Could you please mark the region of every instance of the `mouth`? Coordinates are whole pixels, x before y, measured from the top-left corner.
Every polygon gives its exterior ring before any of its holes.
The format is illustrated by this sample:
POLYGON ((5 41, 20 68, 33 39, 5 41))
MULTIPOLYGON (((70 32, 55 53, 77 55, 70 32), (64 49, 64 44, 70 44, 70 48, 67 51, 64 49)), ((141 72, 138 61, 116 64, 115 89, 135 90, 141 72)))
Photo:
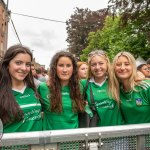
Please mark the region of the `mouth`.
POLYGON ((27 73, 25 72, 18 72, 19 74, 23 74, 23 75, 27 73))

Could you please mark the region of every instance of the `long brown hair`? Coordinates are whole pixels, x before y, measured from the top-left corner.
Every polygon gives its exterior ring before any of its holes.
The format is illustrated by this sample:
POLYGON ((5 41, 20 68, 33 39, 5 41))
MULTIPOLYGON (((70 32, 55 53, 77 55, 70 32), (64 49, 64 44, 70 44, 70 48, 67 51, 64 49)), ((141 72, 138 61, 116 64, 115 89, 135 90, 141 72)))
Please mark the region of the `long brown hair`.
POLYGON ((76 61, 73 55, 69 52, 63 51, 59 51, 61 52, 57 52, 53 57, 50 65, 50 69, 49 73, 50 83, 49 87, 50 91, 50 97, 51 111, 54 112, 62 112, 62 107, 61 90, 61 85, 60 80, 57 75, 56 68, 57 68, 57 64, 60 58, 63 57, 67 57, 72 61, 73 67, 73 72, 68 85, 70 89, 70 96, 72 100, 73 104, 73 110, 76 111, 83 111, 84 105, 82 99, 79 82, 77 71, 77 66, 76 61))
MULTIPOLYGON (((11 46, 6 52, 0 64, 0 119, 1 117, 3 124, 14 121, 18 121, 22 119, 23 117, 23 113, 21 109, 16 101, 16 100, 13 94, 12 89, 12 84, 11 77, 8 70, 8 66, 10 61, 17 55, 21 53, 25 54, 29 54, 32 61, 32 55, 31 51, 27 47, 20 45, 13 45, 15 46, 11 46)), ((33 77, 31 71, 29 73, 24 80, 28 87, 32 88, 35 92, 37 96, 38 96, 35 85, 34 84, 33 77)))

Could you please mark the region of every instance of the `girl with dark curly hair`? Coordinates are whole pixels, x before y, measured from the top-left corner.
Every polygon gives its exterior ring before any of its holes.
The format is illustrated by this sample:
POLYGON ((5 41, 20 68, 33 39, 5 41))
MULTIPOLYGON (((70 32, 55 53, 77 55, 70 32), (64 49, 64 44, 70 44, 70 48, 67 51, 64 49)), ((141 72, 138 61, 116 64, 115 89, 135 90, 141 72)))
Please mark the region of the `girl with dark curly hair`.
POLYGON ((82 112, 84 108, 84 105, 80 91, 80 86, 77 72, 77 68, 76 61, 73 55, 69 52, 64 51, 60 51, 53 56, 50 66, 49 77, 49 84, 47 83, 41 83, 38 89, 39 92, 42 98, 44 103, 42 103, 43 107, 44 114, 43 127, 44 130, 68 129, 78 128, 78 112, 82 112))

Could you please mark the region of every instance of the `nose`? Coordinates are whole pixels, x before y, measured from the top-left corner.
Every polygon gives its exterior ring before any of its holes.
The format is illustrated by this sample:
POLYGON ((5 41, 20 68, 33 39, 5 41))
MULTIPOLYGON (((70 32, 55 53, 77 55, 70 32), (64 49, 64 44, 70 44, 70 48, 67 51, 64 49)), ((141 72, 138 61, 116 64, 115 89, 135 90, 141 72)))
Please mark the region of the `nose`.
POLYGON ((26 64, 22 64, 21 68, 22 70, 26 70, 27 68, 26 64))
POLYGON ((100 66, 97 62, 96 67, 96 68, 100 68, 98 67, 100 66))
POLYGON ((125 67, 125 65, 123 63, 121 66, 121 69, 124 69, 125 67))
POLYGON ((67 71, 67 67, 65 65, 63 68, 64 73, 65 72, 67 71))

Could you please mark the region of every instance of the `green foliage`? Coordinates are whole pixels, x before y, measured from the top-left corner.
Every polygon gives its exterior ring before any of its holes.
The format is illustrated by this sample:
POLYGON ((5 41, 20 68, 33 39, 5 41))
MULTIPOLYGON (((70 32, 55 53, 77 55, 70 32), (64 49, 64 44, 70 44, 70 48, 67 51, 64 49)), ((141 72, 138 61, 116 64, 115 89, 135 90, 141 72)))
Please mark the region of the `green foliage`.
POLYGON ((109 0, 110 5, 108 7, 111 12, 113 12, 114 15, 118 15, 118 11, 121 18, 121 25, 125 26, 132 22, 132 24, 136 25, 139 30, 137 31, 141 33, 142 31, 146 36, 146 37, 150 44, 150 41, 150 8, 150 0, 109 0))
POLYGON ((80 59, 85 61, 86 59, 87 61, 87 56, 89 52, 94 50, 95 49, 102 49, 106 51, 110 59, 113 59, 114 55, 121 51, 128 51, 132 53, 135 57, 138 57, 139 55, 146 59, 149 57, 149 52, 150 46, 148 42, 146 34, 138 32, 139 28, 138 30, 137 26, 131 23, 126 26, 127 27, 121 28, 120 25, 120 17, 115 17, 114 19, 111 17, 107 17, 105 21, 104 26, 102 30, 98 30, 97 32, 93 32, 89 34, 88 41, 88 46, 81 52, 83 52, 81 56, 80 54, 80 59))

